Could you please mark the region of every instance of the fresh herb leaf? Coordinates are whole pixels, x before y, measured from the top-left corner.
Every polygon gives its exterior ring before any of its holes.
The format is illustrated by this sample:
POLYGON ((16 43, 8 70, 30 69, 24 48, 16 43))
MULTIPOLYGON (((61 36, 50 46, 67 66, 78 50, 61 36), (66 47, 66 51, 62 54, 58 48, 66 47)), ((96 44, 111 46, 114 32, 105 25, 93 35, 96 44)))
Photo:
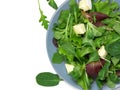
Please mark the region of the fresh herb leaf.
POLYGON ((98 51, 95 51, 91 53, 90 54, 88 63, 96 61, 98 61, 100 58, 98 54, 98 51))
POLYGON ((90 81, 86 72, 85 70, 81 78, 77 80, 79 81, 77 83, 81 86, 83 90, 90 90, 90 81))
POLYGON ((117 57, 112 57, 111 60, 114 66, 115 66, 119 63, 120 59, 116 58, 117 57))
POLYGON ((54 54, 52 58, 52 63, 57 64, 58 64, 62 63, 65 59, 64 55, 62 55, 57 52, 55 53, 54 54))
POLYGON ((108 75, 109 65, 110 67, 110 62, 106 62, 105 64, 98 74, 98 78, 101 80, 105 80, 105 79, 108 75))
POLYGON ((73 14, 74 18, 76 25, 78 22, 78 18, 79 10, 78 5, 76 1, 77 0, 70 0, 69 4, 70 8, 70 9, 71 14, 73 14))
POLYGON ((49 5, 53 8, 56 9, 58 9, 58 7, 55 1, 53 0, 47 0, 49 5))
POLYGON ((39 73, 36 77, 36 81, 39 85, 46 86, 54 86, 58 85, 61 80, 57 74, 55 74, 48 72, 42 72, 44 73, 39 73))
POLYGON ((42 10, 41 9, 39 0, 38 0, 39 10, 41 16, 39 20, 39 22, 41 22, 43 27, 47 30, 48 28, 49 21, 45 19, 48 18, 44 15, 42 10))
POLYGON ((108 53, 112 56, 116 57, 120 59, 120 39, 119 39, 115 41, 114 42, 107 45, 106 44, 106 49, 108 53))
POLYGON ((119 4, 116 2, 112 2, 109 0, 102 1, 100 0, 95 3, 94 4, 95 10, 98 12, 100 12, 108 15, 116 9, 120 8, 119 7, 119 4))
POLYGON ((107 81, 106 85, 110 87, 111 88, 115 88, 115 83, 110 80, 110 78, 108 78, 107 81))
POLYGON ((120 21, 116 21, 114 24, 113 28, 120 36, 120 21))

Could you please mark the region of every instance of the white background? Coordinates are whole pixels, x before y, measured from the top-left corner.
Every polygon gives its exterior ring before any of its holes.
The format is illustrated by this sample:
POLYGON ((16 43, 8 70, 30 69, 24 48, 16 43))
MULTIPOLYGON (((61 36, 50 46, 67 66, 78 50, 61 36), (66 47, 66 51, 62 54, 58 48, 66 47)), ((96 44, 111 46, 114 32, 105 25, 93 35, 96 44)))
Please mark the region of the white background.
MULTIPOLYGON (((55 73, 55 72, 50 63, 47 55, 46 46, 46 33, 47 31, 41 27, 41 25, 38 21, 40 16, 38 6, 38 1, 36 0, 0 0, 0 90, 58 90, 62 89, 63 90, 67 89, 72 90, 77 90, 65 82, 60 82, 59 86, 51 87, 45 87, 37 85, 35 79, 36 75, 41 72, 51 72, 55 73)), ((44 14, 48 16, 49 21, 55 11, 50 7, 48 5, 46 1, 47 0, 40 0, 41 4, 41 8, 43 9, 44 13, 44 14)), ((58 4, 58 6, 66 0, 55 0, 58 4)))

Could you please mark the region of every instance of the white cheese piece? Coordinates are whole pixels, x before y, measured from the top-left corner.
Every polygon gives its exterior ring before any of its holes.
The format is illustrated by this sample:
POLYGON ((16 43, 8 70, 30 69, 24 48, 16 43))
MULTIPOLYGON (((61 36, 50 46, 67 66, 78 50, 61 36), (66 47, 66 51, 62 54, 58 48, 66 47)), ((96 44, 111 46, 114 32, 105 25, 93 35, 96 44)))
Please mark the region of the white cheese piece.
POLYGON ((107 53, 107 51, 106 51, 104 46, 101 46, 99 50, 98 51, 99 56, 104 59, 106 57, 107 53))
POLYGON ((87 11, 92 9, 92 5, 91 0, 80 0, 79 4, 79 8, 83 10, 83 11, 87 11))
POLYGON ((66 69, 68 74, 73 71, 74 67, 73 65, 69 64, 65 64, 66 69))
POLYGON ((74 25, 73 28, 74 32, 77 34, 84 34, 86 32, 85 25, 83 24, 76 24, 78 25, 74 25))

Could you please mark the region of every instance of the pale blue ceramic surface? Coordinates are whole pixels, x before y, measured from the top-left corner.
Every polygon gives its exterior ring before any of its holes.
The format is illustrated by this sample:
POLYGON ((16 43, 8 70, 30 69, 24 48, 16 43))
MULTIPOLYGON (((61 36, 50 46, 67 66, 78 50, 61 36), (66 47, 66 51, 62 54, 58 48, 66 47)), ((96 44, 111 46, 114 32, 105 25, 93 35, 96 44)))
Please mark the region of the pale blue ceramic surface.
MULTIPOLYGON (((64 10, 69 8, 68 4, 69 0, 66 0, 58 9, 53 16, 50 22, 48 29, 46 41, 47 50, 50 61, 57 74, 59 74, 59 75, 63 80, 64 78, 64 82, 65 81, 76 88, 78 90, 83 90, 80 88, 81 87, 77 85, 67 73, 65 67, 64 63, 60 64, 52 64, 51 60, 54 53, 55 51, 56 53, 56 49, 52 42, 53 34, 52 30, 53 26, 53 25, 57 20, 61 10, 64 10)), ((98 90, 96 83, 94 82, 92 85, 92 89, 90 90, 98 90)), ((105 86, 102 90, 111 90, 111 89, 105 86)), ((120 0, 116 0, 117 1, 120 5, 120 0)), ((120 88, 118 89, 116 90, 120 90, 120 88)), ((118 84, 117 87, 119 86, 118 84)))

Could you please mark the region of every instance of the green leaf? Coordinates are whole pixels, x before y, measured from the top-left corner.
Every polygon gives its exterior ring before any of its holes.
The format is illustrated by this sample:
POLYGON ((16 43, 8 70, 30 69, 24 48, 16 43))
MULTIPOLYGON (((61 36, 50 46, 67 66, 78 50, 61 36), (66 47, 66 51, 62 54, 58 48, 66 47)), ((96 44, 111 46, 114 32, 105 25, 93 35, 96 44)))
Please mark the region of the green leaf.
POLYGON ((102 35, 102 32, 99 31, 99 29, 97 29, 97 27, 90 22, 88 22, 87 25, 86 37, 89 39, 94 39, 94 37, 97 37, 102 35))
POLYGON ((99 88, 99 90, 101 90, 104 84, 105 83, 101 80, 99 80, 98 76, 96 80, 97 85, 99 88))
POLYGON ((65 55, 69 61, 73 61, 74 58, 76 54, 75 51, 75 46, 74 48, 71 42, 64 42, 64 40, 62 45, 61 43, 61 45, 58 49, 59 53, 65 55))
POLYGON ((111 88, 115 88, 115 85, 117 85, 108 78, 107 81, 106 85, 111 88))
POLYGON ((98 78, 101 80, 105 80, 106 76, 107 77, 110 64, 110 62, 106 62, 105 64, 98 74, 98 78))
POLYGON ((111 1, 110 3, 110 0, 100 1, 102 0, 98 1, 95 3, 94 2, 94 6, 97 12, 100 12, 108 15, 116 9, 119 8, 119 4, 117 2, 111 1))
POLYGON ((61 80, 57 74, 53 74, 49 72, 42 72, 44 73, 39 73, 36 77, 36 81, 39 85, 46 86, 54 86, 58 85, 61 80))
POLYGON ((95 51, 90 54, 88 63, 96 61, 98 61, 100 58, 98 54, 98 51, 95 51))
POLYGON ((42 10, 41 9, 39 0, 38 0, 39 10, 41 16, 40 17, 39 22, 41 22, 43 27, 47 30, 48 28, 49 21, 45 19, 48 18, 44 15, 42 10))
POLYGON ((58 9, 58 7, 55 1, 53 0, 47 0, 49 5, 53 8, 56 9, 58 9))
POLYGON ((120 39, 117 40, 107 45, 106 44, 106 48, 105 46, 107 52, 112 56, 114 56, 120 59, 120 39))
POLYGON ((78 4, 77 4, 76 0, 70 0, 69 4, 70 8, 70 11, 73 16, 74 16, 75 23, 77 24, 78 22, 78 15, 80 11, 79 10, 78 4))
POLYGON ((58 64, 62 63, 65 59, 64 55, 62 55, 57 52, 55 53, 54 54, 52 58, 52 63, 57 64, 58 64))
POLYGON ((120 59, 116 58, 117 57, 112 57, 111 60, 114 66, 115 66, 119 63, 120 59))
POLYGON ((80 85, 81 86, 83 90, 90 90, 90 81, 86 72, 85 70, 81 78, 77 80, 79 81, 77 82, 79 86, 80 85))
POLYGON ((70 74, 74 80, 78 80, 83 74, 84 73, 85 65, 84 64, 82 65, 75 65, 75 66, 72 72, 70 72, 70 74))
POLYGON ((118 75, 117 77, 116 71, 114 72, 109 75, 109 78, 112 82, 117 83, 119 80, 118 75))
POLYGON ((80 51, 80 57, 82 57, 94 51, 93 50, 91 47, 83 47, 80 51))
POLYGON ((116 21, 114 24, 113 28, 120 36, 120 21, 116 21))

